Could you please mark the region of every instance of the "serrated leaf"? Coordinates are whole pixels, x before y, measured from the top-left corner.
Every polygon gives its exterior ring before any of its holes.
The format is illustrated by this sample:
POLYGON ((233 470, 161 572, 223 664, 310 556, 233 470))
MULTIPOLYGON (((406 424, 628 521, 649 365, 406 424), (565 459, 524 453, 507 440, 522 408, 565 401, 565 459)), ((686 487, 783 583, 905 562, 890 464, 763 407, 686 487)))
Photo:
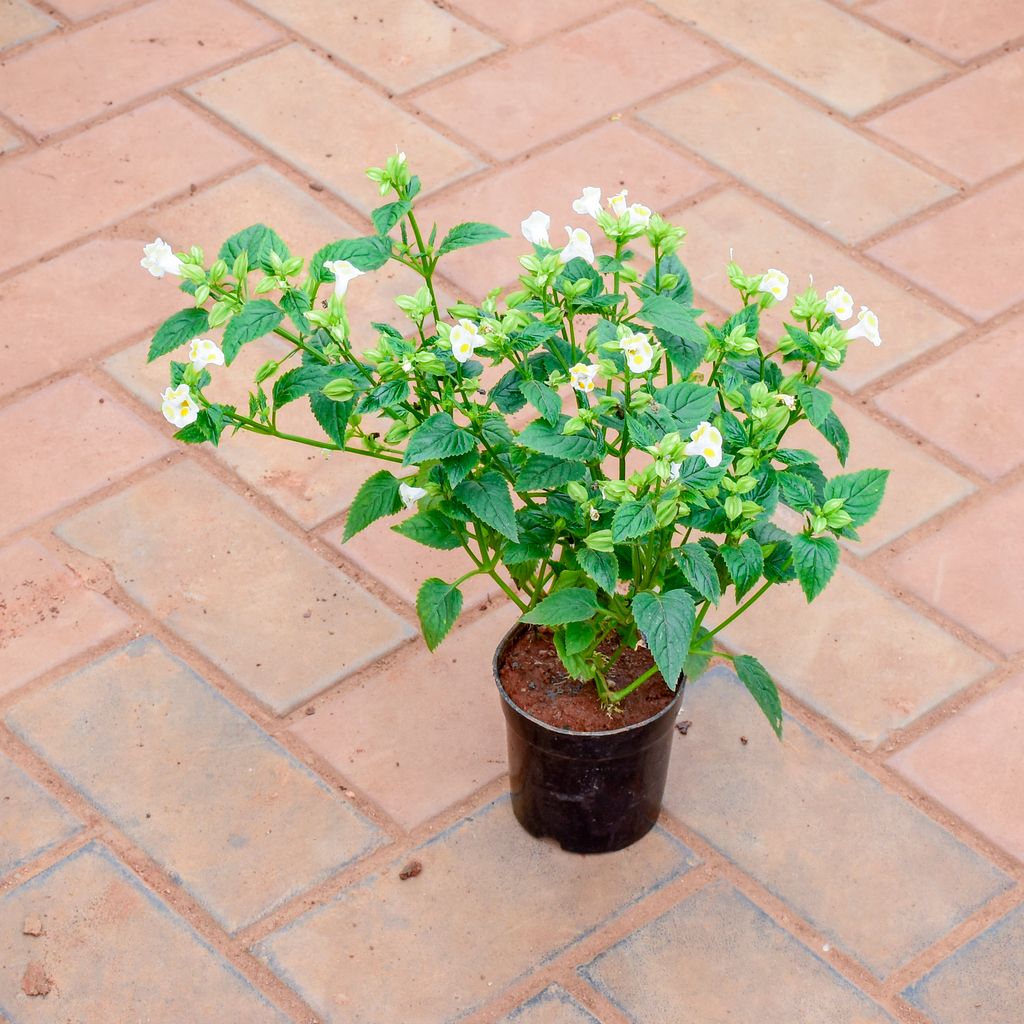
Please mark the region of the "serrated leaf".
POLYGON ((307 365, 295 367, 281 375, 274 381, 272 393, 273 404, 279 408, 291 402, 320 390, 331 378, 330 369, 324 366, 307 365))
POLYGON ((521 617, 520 621, 527 623, 552 626, 588 620, 597 614, 599 607, 593 592, 582 588, 566 588, 550 595, 521 617))
POLYGON ((655 391, 655 400, 670 412, 677 423, 677 428, 684 436, 697 427, 700 422, 710 420, 717 403, 717 391, 713 388, 690 382, 678 382, 655 391))
POLYGON ((686 678, 690 683, 694 682, 703 674, 714 654, 714 640, 708 629, 701 627, 695 632, 695 639, 691 640, 691 648, 684 665, 684 673, 686 678))
POLYGON ((438 412, 429 417, 420 424, 410 436, 404 458, 404 464, 409 465, 437 459, 443 459, 468 453, 476 445, 473 436, 467 431, 457 426, 451 416, 444 412, 438 412))
POLYGON ((641 320, 690 342, 696 343, 702 341, 705 336, 703 328, 697 323, 691 308, 665 295, 655 295, 647 299, 636 316, 641 320))
POLYGON ((554 427, 543 421, 535 421, 527 426, 516 438, 516 443, 531 450, 571 461, 590 462, 599 460, 604 455, 604 448, 600 442, 585 434, 567 435, 561 434, 562 417, 558 427, 554 427))
POLYGON ((825 536, 811 537, 802 534, 794 536, 791 542, 794 568, 808 602, 812 601, 823 591, 837 568, 840 552, 838 544, 833 538, 825 536))
POLYGON ((272 301, 264 299, 256 299, 246 302, 241 311, 228 322, 223 334, 222 345, 226 364, 230 365, 243 345, 271 332, 280 324, 284 317, 283 311, 272 301))
POLYGON ((618 576, 618 562, 613 553, 593 550, 582 546, 575 550, 577 560, 581 569, 608 594, 614 595, 618 576))
POLYGON ((461 547, 460 536, 452 523, 444 514, 431 510, 420 512, 391 527, 393 531, 422 545, 441 550, 453 550, 461 547))
POLYGON ((791 470, 778 474, 777 478, 783 502, 791 508, 799 512, 809 511, 812 507, 818 503, 814 487, 809 480, 791 470))
POLYGON ((506 420, 498 413, 490 412, 483 415, 479 424, 479 428, 482 439, 492 448, 502 451, 514 443, 514 435, 506 420))
POLYGON ((757 541, 747 536, 737 548, 725 544, 719 548, 719 553, 723 559, 735 584, 737 601, 741 599, 761 576, 764 566, 761 548, 757 541))
POLYGON ((519 537, 514 508, 509 490, 508 484, 503 476, 497 471, 490 471, 482 475, 479 479, 467 480, 459 485, 454 492, 455 497, 476 517, 512 542, 517 542, 519 537))
POLYGON ((717 605, 721 596, 720 583, 717 570, 711 557, 704 547, 697 543, 690 543, 675 549, 675 557, 685 579, 701 597, 717 605))
POLYGON ((310 264, 310 274, 321 282, 334 277, 323 269, 323 263, 341 260, 351 262, 355 268, 365 272, 377 270, 389 260, 391 252, 391 240, 385 236, 375 235, 332 242, 321 248, 313 257, 310 264))
POLYGON ((735 656, 734 663, 737 674, 756 701, 779 739, 782 737, 783 719, 781 703, 777 688, 765 669, 756 658, 746 655, 735 656))
POLYGON ((315 418, 330 440, 340 447, 344 446, 347 423, 354 406, 354 401, 336 402, 319 393, 311 393, 309 397, 311 410, 315 418))
POLYGON ((691 456, 685 458, 680 466, 678 481, 682 486, 695 490, 704 490, 714 486, 721 481, 728 471, 729 461, 725 460, 716 467, 711 467, 702 456, 691 456))
POLYGON ((371 216, 375 229, 379 235, 387 235, 412 208, 412 203, 404 200, 399 200, 384 205, 373 210, 371 216))
POLYGON ((810 423, 819 429, 828 417, 832 408, 833 398, 831 394, 818 388, 805 385, 797 385, 796 391, 801 407, 810 423))
POLYGON ((497 227, 489 224, 478 222, 466 222, 453 226, 445 236, 437 251, 438 257, 448 252, 502 238, 509 237, 508 233, 497 227))
POLYGON ((837 498, 844 499, 843 510, 850 515, 853 527, 861 526, 874 516, 884 495, 889 471, 878 469, 866 469, 861 471, 837 476, 827 481, 824 492, 825 501, 837 498))
POLYGON ((224 260, 230 268, 238 256, 244 251, 247 255, 249 268, 254 269, 259 268, 269 273, 273 270, 269 258, 271 252, 275 252, 282 260, 289 258, 290 254, 287 246, 274 230, 262 224, 255 224, 233 235, 224 242, 219 251, 218 258, 224 260))
MULTIPOLYGON (((689 272, 675 254, 661 257, 660 262, 660 278, 663 282, 666 275, 673 274, 678 278, 676 285, 669 291, 663 291, 659 294, 665 295, 679 303, 688 305, 692 302, 693 294, 693 288, 689 272)), ((655 268, 651 267, 644 276, 644 284, 653 290, 656 276, 655 268)))
POLYGON ((615 542, 623 542, 640 538, 654 531, 656 527, 656 520, 654 511, 649 502, 630 501, 622 504, 616 511, 612 521, 612 537, 615 542))
POLYGON ((570 657, 579 655, 588 649, 596 637, 596 629, 591 621, 568 623, 565 628, 564 646, 566 654, 570 657))
POLYGON ((583 463, 565 461, 551 456, 535 455, 530 457, 520 470, 516 482, 515 489, 520 492, 539 490, 547 490, 561 486, 568 482, 585 479, 587 468, 583 463))
POLYGON ((513 414, 523 408, 526 404, 526 400, 522 393, 521 388, 522 379, 517 369, 511 369, 504 374, 489 392, 489 397, 497 409, 506 414, 513 414))
POLYGON ((450 457, 441 461, 439 468, 443 474, 449 486, 453 488, 462 483, 476 467, 480 460, 480 453, 474 449, 462 455, 450 457))
POLYGON ((457 587, 433 576, 426 580, 420 588, 417 595, 416 606, 424 638, 429 650, 434 651, 445 638, 461 612, 463 604, 463 594, 457 587))
POLYGON ((365 414, 399 405, 409 396, 409 382, 403 379, 383 383, 374 388, 363 397, 358 408, 359 414, 365 414))
POLYGON ((562 402, 557 393, 547 385, 535 380, 521 382, 520 389, 523 395, 549 425, 553 426, 557 425, 562 414, 562 402))
POLYGON ((727 336, 738 326, 742 326, 747 337, 756 339, 759 331, 759 307, 755 304, 751 304, 744 307, 730 317, 723 326, 722 335, 727 336))
POLYGON ((831 411, 821 424, 816 426, 819 431, 834 448, 841 465, 845 466, 849 453, 850 438, 845 428, 834 411, 831 411))
POLYGON ((632 606, 634 619, 645 640, 653 658, 667 686, 673 691, 677 688, 683 667, 689 652, 695 621, 695 608, 692 598, 683 590, 675 590, 660 594, 642 592, 635 595, 632 606))
POLYGON ((343 539, 346 542, 378 519, 397 512, 402 508, 400 493, 400 481, 386 470, 381 470, 368 478, 358 491, 346 518, 343 539))
POLYGON ((311 333, 311 327, 305 316, 311 307, 309 298, 303 290, 290 289, 280 298, 280 305, 301 333, 311 333))
POLYGON ((150 345, 147 361, 151 361, 169 353, 198 336, 208 328, 208 315, 206 310, 194 307, 181 310, 169 317, 157 330, 150 345))

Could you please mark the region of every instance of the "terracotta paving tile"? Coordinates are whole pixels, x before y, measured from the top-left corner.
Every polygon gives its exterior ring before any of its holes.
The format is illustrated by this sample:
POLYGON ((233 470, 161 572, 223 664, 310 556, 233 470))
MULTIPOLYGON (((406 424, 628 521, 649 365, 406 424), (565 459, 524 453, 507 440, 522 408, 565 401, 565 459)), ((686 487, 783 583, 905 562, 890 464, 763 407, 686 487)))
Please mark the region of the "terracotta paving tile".
POLYGON ((5 718, 6 723, 154 859, 231 932, 251 922, 279 904, 339 870, 380 842, 376 828, 154 639, 143 638, 17 703, 5 718))
POLYGON ((126 268, 138 268, 143 241, 97 239, 0 283, 0 310, 5 324, 0 330, 0 394, 9 392, 85 361, 155 325, 182 305, 182 295, 166 280, 163 288, 151 287, 126 268), (62 297, 75 295, 75 328, 68 331, 68 310, 62 297))
POLYGON ((408 625, 338 571, 193 464, 182 462, 64 521, 57 531, 67 542, 109 563, 118 581, 130 595, 277 713, 283 714, 345 676, 393 650, 414 633, 408 625), (252 637, 252 599, 259 601, 259 639, 252 637), (199 519, 197 509, 215 513, 199 519), (252 593, 258 575, 259 595, 252 593))
MULTIPOLYGON (((809 606, 797 582, 775 588, 721 634, 731 651, 756 654, 780 685, 834 722, 870 750, 881 744, 893 730, 902 728, 990 671, 990 662, 853 571, 841 566, 825 592, 809 606)), ((722 616, 730 609, 723 605, 722 616)))
POLYGON ((583 1007, 567 992, 556 984, 548 987, 527 1001, 509 1015, 502 1018, 499 1024, 601 1024, 598 1020, 583 1007))
POLYGON ((1017 399, 1024 384, 1024 316, 1018 316, 993 331, 962 346, 944 358, 875 397, 877 405, 894 418, 943 447, 967 465, 994 480, 1024 461, 1024 450, 1017 440, 1024 435, 1024 408, 1017 399))
POLYGON ((0 65, 0 90, 5 114, 38 138, 96 116, 272 42, 279 36, 273 27, 226 0, 209 0, 198 6, 188 0, 155 0, 73 33, 61 33, 0 65))
POLYGON ((70 20, 74 22, 81 21, 107 11, 123 5, 124 0, 59 0, 51 5, 70 20))
POLYGON ((414 172, 422 177, 425 195, 479 168, 476 158, 381 97, 372 89, 298 45, 291 45, 202 81, 187 90, 194 98, 252 138, 316 179, 365 213, 380 203, 374 184, 364 177, 366 167, 381 164, 396 147, 406 152, 414 172))
MULTIPOLYGON (((809 274, 823 291, 840 282, 858 302, 868 305, 879 315, 884 342, 880 349, 859 341, 850 346, 844 366, 831 377, 847 389, 855 391, 958 334, 960 326, 888 279, 821 238, 799 228, 764 205, 730 188, 674 215, 672 219, 690 231, 679 255, 690 271, 702 307, 709 300, 731 311, 739 307, 738 293, 729 285, 725 270, 730 253, 749 275, 773 266, 783 269, 791 277, 791 295, 804 288, 809 274)), ((783 320, 789 318, 790 302, 783 303, 762 315, 762 322, 773 330, 767 337, 781 336, 783 320)))
POLYGON ((567 33, 543 41, 528 50, 507 57, 449 83, 426 90, 416 98, 416 105, 457 132, 472 124, 497 125, 498 131, 484 132, 478 143, 499 159, 507 159, 606 115, 625 109, 651 95, 713 67, 719 60, 702 41, 644 12, 624 8, 567 33))
POLYGON ((585 19, 592 20, 613 6, 606 0, 551 0, 539 6, 534 0, 457 0, 451 5, 513 42, 526 43, 542 35, 546 35, 585 19))
POLYGON ((677 740, 666 792, 666 807, 827 937, 830 942, 854 956, 881 978, 939 939, 1011 883, 1008 878, 903 799, 890 792, 833 747, 787 717, 783 741, 777 741, 757 705, 730 671, 718 667, 688 686, 682 714, 693 722, 686 737, 677 740))
POLYGON ((868 250, 869 254, 979 322, 985 321, 1024 300, 1024 196, 1024 173, 1019 173, 898 233, 868 250), (998 263, 992 263, 992 253, 999 253, 998 263))
POLYGON ((823 0, 780 0, 769 5, 750 4, 740 0, 720 0, 712 5, 698 0, 656 0, 663 10, 843 113, 852 117, 943 75, 945 67, 823 0), (838 61, 831 45, 822 45, 825 39, 841 48, 843 58, 838 61))
POLYGON ((221 175, 249 159, 244 149, 174 101, 165 97, 73 136, 53 146, 5 162, 0 168, 0 219, 5 225, 5 246, 0 258, 0 271, 39 256, 86 233, 102 228, 188 187, 190 183, 221 175))
POLYGON ((977 183, 1024 160, 1024 142, 1018 132, 993 130, 994 124, 1013 125, 1019 115, 1018 99, 1024 87, 1024 53, 1016 52, 918 97, 869 122, 872 129, 969 183, 977 183))
POLYGON ((1024 516, 1024 482, 1002 492, 952 519, 937 533, 918 543, 888 563, 888 570, 895 580, 960 624, 976 633, 1009 656, 1024 648, 1018 605, 1024 571, 1024 539, 1016 526, 1024 516))
POLYGON ((809 951, 738 891, 721 881, 693 895, 662 916, 636 930, 579 971, 632 1020, 653 1024, 677 1024, 682 1007, 692 1020, 707 1024, 757 1024, 783 1020, 790 1024, 893 1024, 893 1019, 820 958, 809 951))
POLYGON ((865 12, 873 19, 899 32, 903 32, 953 60, 965 62, 1024 34, 1024 9, 1017 0, 988 0, 983 4, 965 4, 955 0, 877 0, 865 12))
POLYGON ((614 915, 698 862, 693 853, 659 829, 629 850, 585 859, 532 839, 515 821, 504 797, 422 845, 411 854, 424 865, 419 879, 399 881, 402 863, 353 887, 258 944, 254 951, 303 996, 327 1024, 378 1024, 381 1020, 453 1022, 614 915), (458 965, 459 984, 451 987, 438 985, 438 964, 458 965), (515 887, 495 883, 497 878, 515 878, 515 887))
POLYGON ((318 704, 316 715, 296 722, 290 729, 335 767, 339 773, 370 794, 403 827, 412 829, 506 771, 504 720, 490 665, 498 640, 516 619, 515 609, 507 603, 471 625, 456 629, 432 655, 418 644, 416 654, 401 659, 318 704), (388 706, 401 713, 381 715, 388 706))
POLYGON ((47 33, 56 27, 57 22, 24 0, 0 0, 0 49, 10 47, 47 33))
POLYGON ((1018 907, 941 963, 922 979, 907 988, 902 994, 909 1003, 927 1013, 936 1024, 1007 1024, 1017 1018, 1024 1000, 1024 908, 1018 907))
POLYGON ((714 179, 694 162, 653 141, 622 122, 603 125, 579 137, 511 167, 483 177, 422 206, 423 220, 438 222, 442 229, 465 220, 484 220, 505 229, 512 237, 488 244, 486 248, 458 251, 443 258, 438 268, 470 297, 481 298, 496 285, 514 282, 522 272, 517 258, 532 249, 521 234, 521 222, 537 207, 551 214, 551 242, 564 245, 565 225, 585 226, 597 242, 598 232, 590 218, 574 213, 571 204, 585 185, 600 185, 606 198, 628 186, 632 198, 660 212, 712 183, 714 179))
POLYGON ((73 377, 48 386, 0 410, 0 441, 6 454, 0 466, 0 492, 6 497, 0 509, 0 535, 17 530, 39 518, 56 511, 117 480, 170 451, 173 444, 83 377, 73 377))
POLYGON ((890 764, 919 787, 990 837, 1018 859, 1024 861, 1024 820, 1019 813, 1021 794, 1024 790, 1024 762, 1020 756, 1024 746, 1024 677, 1018 676, 940 724, 890 760, 890 764))
POLYGON ((8 692, 46 671, 115 635, 130 624, 130 617, 100 594, 87 589, 79 578, 36 541, 23 540, 0 550, 0 695, 8 692))
POLYGON ((692 148, 786 208, 844 242, 853 243, 870 236, 951 194, 949 187, 860 136, 847 127, 743 70, 733 70, 659 102, 645 110, 642 118, 686 147, 692 148), (804 155, 813 149, 813 161, 804 155))
POLYGON ((0 1006, 18 1024, 51 1024, 55 1021, 145 1021, 149 1024, 178 1024, 186 1020, 229 1020, 257 1024, 287 1024, 289 1019, 279 1011, 197 933, 150 892, 99 843, 92 843, 0 898, 0 962, 12 966, 0 973, 0 1006), (41 963, 53 986, 45 997, 26 998, 20 987, 26 963, 41 963), (21 934, 26 915, 39 916, 45 930, 39 938, 21 934))
POLYGON ((5 875, 63 841, 72 837, 81 827, 80 823, 41 787, 7 757, 0 752, 0 803, 3 807, 3 827, 0 831, 0 876, 5 875))
POLYGON ((0 124, 0 154, 9 152, 21 146, 21 141, 17 135, 0 124))
POLYGON ((501 48, 498 42, 427 0, 379 0, 370 7, 356 0, 294 0, 284 5, 272 0, 253 0, 254 6, 306 37, 342 61, 349 63, 393 92, 402 92, 469 64, 501 48))

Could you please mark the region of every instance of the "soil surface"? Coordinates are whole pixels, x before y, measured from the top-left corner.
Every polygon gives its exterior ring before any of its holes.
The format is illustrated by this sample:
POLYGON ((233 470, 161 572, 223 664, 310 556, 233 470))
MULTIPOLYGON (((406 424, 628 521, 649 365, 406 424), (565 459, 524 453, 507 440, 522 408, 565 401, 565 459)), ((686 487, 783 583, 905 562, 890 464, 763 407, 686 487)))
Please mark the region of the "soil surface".
MULTIPOLYGON (((657 714, 671 702, 674 696, 658 672, 625 699, 611 715, 601 706, 593 683, 574 680, 568 675, 553 646, 550 632, 543 628, 531 627, 522 632, 507 649, 499 671, 502 687, 515 704, 532 716, 550 725, 582 732, 599 732, 617 729, 641 722, 657 714)), ((652 666, 653 662, 648 649, 626 650, 609 673, 609 685, 614 690, 626 686, 652 666)), ((610 641, 601 647, 602 653, 611 655, 617 645, 610 641)))

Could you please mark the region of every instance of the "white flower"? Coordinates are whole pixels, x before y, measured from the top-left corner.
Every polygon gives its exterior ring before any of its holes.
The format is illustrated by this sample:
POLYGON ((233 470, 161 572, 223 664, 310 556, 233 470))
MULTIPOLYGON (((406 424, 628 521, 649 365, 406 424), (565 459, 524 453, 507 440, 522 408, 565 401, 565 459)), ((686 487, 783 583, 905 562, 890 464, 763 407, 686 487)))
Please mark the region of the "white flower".
POLYGON ((587 363, 579 363, 570 368, 571 385, 576 389, 584 393, 589 393, 593 391, 595 386, 595 381, 598 371, 597 366, 587 363))
POLYGON ((842 322, 849 319, 853 312, 853 303, 852 296, 839 284, 826 292, 826 310, 842 322))
POLYGON ((778 301, 784 300, 788 293, 789 278, 782 272, 771 267, 762 277, 758 288, 759 292, 768 292, 778 301))
POLYGON ((143 246, 144 256, 139 264, 156 278, 162 278, 167 273, 180 276, 182 263, 174 254, 170 246, 159 237, 153 242, 143 246))
POLYGON ((609 198, 608 202, 611 210, 614 216, 620 217, 628 212, 626 201, 628 194, 628 190, 624 189, 619 193, 609 198))
POLYGON ((854 327, 847 330, 847 338, 851 340, 862 337, 867 339, 876 347, 880 346, 882 341, 879 332, 879 325, 877 316, 866 306, 862 306, 857 318, 858 322, 854 327))
POLYGON ((560 261, 567 264, 571 259, 580 257, 590 264, 594 263, 595 257, 590 236, 583 228, 573 228, 566 226, 569 242, 560 254, 560 261))
POLYGON ((780 393, 777 397, 780 402, 787 408, 794 411, 796 407, 796 398, 792 395, 780 393))
POLYGON ((702 421, 690 436, 691 440, 684 449, 684 454, 688 456, 703 456, 709 467, 717 467, 722 461, 722 434, 707 421, 702 421))
POLYGON ((632 204, 627 211, 629 216, 629 223, 630 227, 642 226, 646 228, 649 224, 652 212, 649 208, 640 204, 632 204))
POLYGON ((620 346, 625 358, 628 369, 632 374, 637 375, 643 374, 650 370, 654 357, 654 349, 647 334, 634 334, 622 340, 620 346))
POLYGON ((402 368, 405 373, 411 373, 414 371, 414 367, 412 361, 407 358, 402 361, 402 368))
POLYGON ((480 335, 477 324, 470 320, 462 319, 452 327, 449 336, 452 354, 457 362, 464 363, 471 358, 476 349, 482 347, 487 344, 487 340, 480 335))
POLYGON ((669 468, 669 482, 676 482, 679 478, 682 464, 681 462, 671 462, 669 468))
POLYGON ((335 276, 335 295, 339 297, 345 296, 349 282, 358 276, 362 276, 365 272, 356 268, 350 261, 344 260, 326 261, 321 265, 335 276))
POLYGON ((197 337, 191 340, 189 348, 189 358, 195 370, 200 371, 209 365, 222 366, 226 364, 223 352, 215 342, 211 340, 197 337))
POLYGON ((598 521, 600 518, 600 513, 596 507, 591 507, 589 511, 589 516, 592 521, 598 521))
POLYGON ((399 494, 402 502, 405 508, 413 507, 417 502, 429 493, 425 489, 409 485, 405 483, 401 483, 399 489, 399 494))
POLYGON ((601 189, 598 187, 589 187, 583 187, 581 197, 573 201, 572 207, 575 212, 582 215, 588 215, 595 219, 601 211, 601 189))
POLYGON ((521 230, 527 241, 534 245, 549 246, 549 237, 548 232, 550 225, 550 217, 542 211, 534 210, 529 217, 521 222, 521 230))
POLYGON ((168 387, 162 394, 162 404, 161 409, 164 416, 174 427, 181 428, 195 422, 198 416, 199 408, 198 404, 192 399, 189 384, 182 383, 175 388, 168 387))

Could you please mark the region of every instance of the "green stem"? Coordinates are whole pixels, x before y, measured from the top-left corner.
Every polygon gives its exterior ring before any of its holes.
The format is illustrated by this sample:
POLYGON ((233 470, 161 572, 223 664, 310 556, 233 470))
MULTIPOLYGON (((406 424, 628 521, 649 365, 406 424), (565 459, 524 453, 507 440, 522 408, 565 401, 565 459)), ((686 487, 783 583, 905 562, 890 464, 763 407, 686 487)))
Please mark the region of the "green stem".
POLYGON ((433 286, 432 277, 434 267, 427 252, 420 229, 412 209, 407 214, 408 221, 413 231, 419 249, 422 265, 421 274, 427 286, 431 299, 433 309, 435 324, 440 322, 439 308, 433 286))
POLYGON ((742 604, 731 614, 708 633, 706 639, 717 634, 744 612, 762 596, 772 585, 772 581, 766 581, 749 599, 742 604))
POLYGON ((611 691, 609 695, 609 701, 613 703, 618 703, 622 701, 656 673, 658 672, 657 665, 652 665, 649 669, 626 686, 618 690, 611 691))

